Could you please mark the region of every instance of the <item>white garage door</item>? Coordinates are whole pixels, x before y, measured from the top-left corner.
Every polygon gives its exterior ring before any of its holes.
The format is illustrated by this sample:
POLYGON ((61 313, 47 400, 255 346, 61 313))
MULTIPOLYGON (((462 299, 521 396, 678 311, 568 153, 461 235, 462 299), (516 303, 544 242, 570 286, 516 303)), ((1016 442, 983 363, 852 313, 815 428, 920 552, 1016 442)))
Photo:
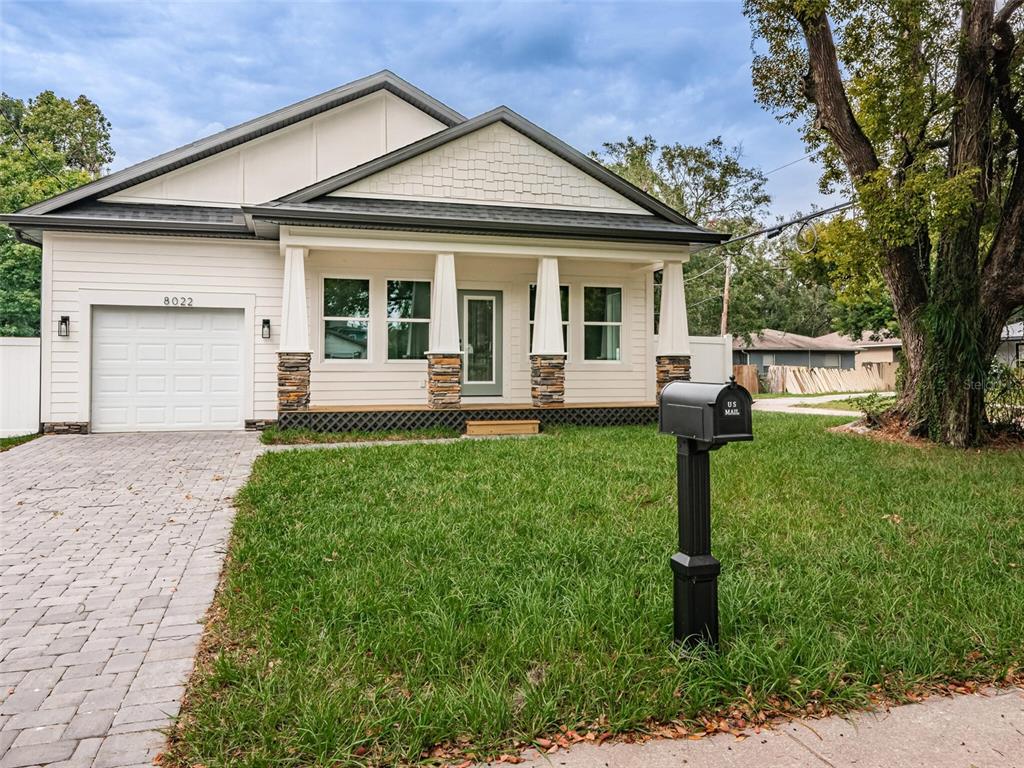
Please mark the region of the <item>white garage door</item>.
POLYGON ((215 309, 144 307, 94 307, 92 327, 91 430, 99 432, 155 430, 196 430, 235 429, 244 427, 243 404, 244 314, 242 309, 215 309))

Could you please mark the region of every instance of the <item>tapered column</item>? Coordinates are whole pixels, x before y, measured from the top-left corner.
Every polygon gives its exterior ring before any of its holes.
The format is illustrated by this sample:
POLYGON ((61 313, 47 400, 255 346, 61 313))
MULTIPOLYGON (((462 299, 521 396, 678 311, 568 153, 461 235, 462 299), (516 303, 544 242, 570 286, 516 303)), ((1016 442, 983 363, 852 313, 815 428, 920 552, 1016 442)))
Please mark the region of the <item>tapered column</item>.
POLYGON ((304 263, 307 251, 302 247, 286 246, 284 250, 284 261, 280 342, 278 350, 278 412, 302 410, 308 407, 310 400, 310 367, 311 353, 304 263))
POLYGON ((657 393, 659 400, 662 391, 667 384, 673 381, 690 379, 690 348, 682 260, 665 260, 663 270, 660 312, 660 323, 656 359, 657 393))
POLYGON ((427 389, 428 405, 433 408, 444 409, 458 408, 461 404, 461 378, 462 360, 459 335, 458 300, 454 253, 438 253, 435 258, 435 266, 431 297, 431 312, 429 346, 427 353, 427 389))
POLYGON ((563 336, 558 258, 542 257, 538 261, 533 333, 531 344, 531 393, 533 405, 537 407, 561 406, 564 402, 565 390, 565 367, 566 353, 563 336))

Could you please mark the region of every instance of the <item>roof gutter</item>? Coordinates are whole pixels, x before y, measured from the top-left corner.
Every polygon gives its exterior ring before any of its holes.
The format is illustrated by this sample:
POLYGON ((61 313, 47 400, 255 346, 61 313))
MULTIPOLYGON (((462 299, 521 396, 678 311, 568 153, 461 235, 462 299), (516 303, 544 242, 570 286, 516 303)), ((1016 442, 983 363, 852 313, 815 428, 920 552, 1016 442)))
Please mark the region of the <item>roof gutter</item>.
POLYGON ((408 229, 452 233, 504 235, 557 237, 676 244, 701 243, 718 243, 728 239, 729 235, 707 231, 687 232, 654 232, 638 230, 622 230, 576 225, 510 222, 485 223, 473 220, 394 215, 395 214, 310 211, 268 206, 243 206, 243 212, 252 218, 279 224, 340 226, 357 227, 373 226, 397 230, 408 229))

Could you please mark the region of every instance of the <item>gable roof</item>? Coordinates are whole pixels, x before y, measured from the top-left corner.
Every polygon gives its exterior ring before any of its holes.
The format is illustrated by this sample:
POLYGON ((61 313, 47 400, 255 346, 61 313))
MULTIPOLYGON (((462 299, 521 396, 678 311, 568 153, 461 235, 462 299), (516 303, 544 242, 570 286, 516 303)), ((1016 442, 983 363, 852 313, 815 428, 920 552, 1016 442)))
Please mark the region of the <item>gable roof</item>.
POLYGON ((501 106, 343 172, 280 198, 274 202, 289 203, 308 203, 378 173, 488 126, 500 122, 519 132, 573 166, 648 211, 675 223, 695 227, 695 223, 678 212, 607 169, 600 163, 590 158, 505 106, 501 106))
POLYGON ((46 214, 75 202, 108 195, 231 148, 383 89, 404 100, 448 126, 454 126, 467 120, 464 116, 387 70, 377 73, 304 100, 170 151, 116 172, 90 183, 25 208, 18 214, 31 215, 46 214))
POLYGON ((829 334, 819 337, 813 337, 766 328, 759 333, 752 335, 750 343, 745 342, 742 336, 735 336, 733 342, 734 349, 746 351, 821 351, 832 352, 855 351, 859 348, 858 344, 844 337, 838 338, 838 334, 829 334))

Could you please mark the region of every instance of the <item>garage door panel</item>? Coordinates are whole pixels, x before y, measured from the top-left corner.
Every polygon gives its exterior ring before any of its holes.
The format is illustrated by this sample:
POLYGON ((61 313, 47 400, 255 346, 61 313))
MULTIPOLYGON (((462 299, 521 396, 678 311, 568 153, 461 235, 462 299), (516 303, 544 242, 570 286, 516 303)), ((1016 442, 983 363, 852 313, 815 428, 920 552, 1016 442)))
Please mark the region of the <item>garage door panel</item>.
POLYGON ((243 311, 152 307, 96 307, 93 319, 92 402, 91 420, 94 431, 234 429, 243 427, 244 378, 242 368, 244 332, 243 311))

